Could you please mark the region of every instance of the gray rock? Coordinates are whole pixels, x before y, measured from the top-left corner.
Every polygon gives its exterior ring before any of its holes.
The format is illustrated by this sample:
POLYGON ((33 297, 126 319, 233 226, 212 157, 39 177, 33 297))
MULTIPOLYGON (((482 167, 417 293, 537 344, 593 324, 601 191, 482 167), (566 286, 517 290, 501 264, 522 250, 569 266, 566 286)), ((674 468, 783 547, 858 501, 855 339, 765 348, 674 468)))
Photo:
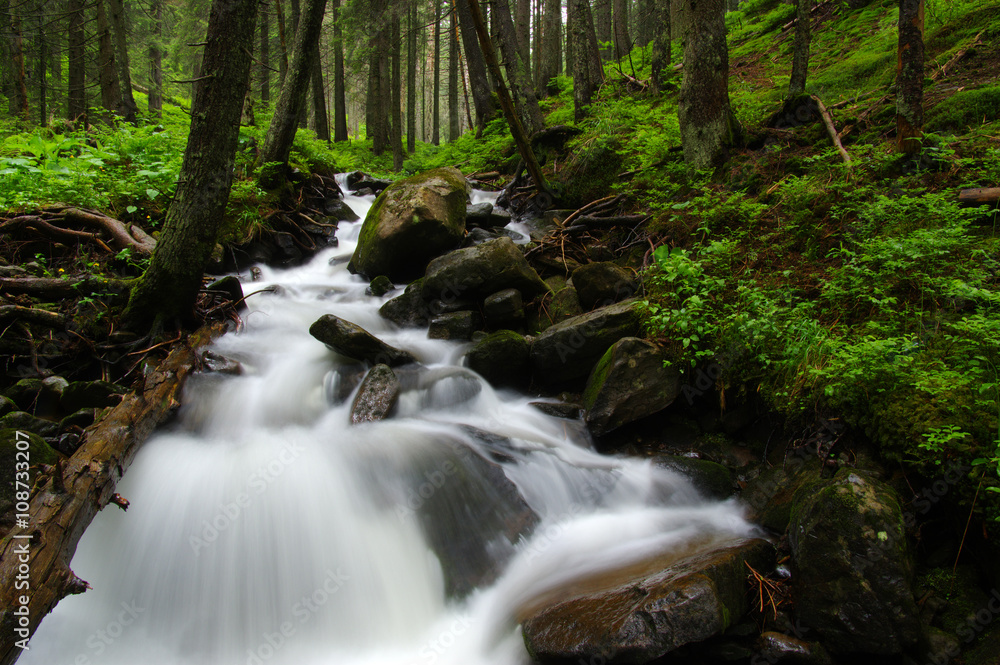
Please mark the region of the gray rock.
POLYGON ((492 333, 477 343, 466 355, 468 367, 482 376, 494 386, 525 386, 530 380, 530 364, 529 360, 530 346, 527 340, 516 332, 508 330, 503 330, 492 333))
POLYGON ((582 409, 581 404, 561 402, 547 402, 538 401, 528 403, 537 409, 550 416, 574 420, 581 417, 582 409))
POLYGON ((614 662, 641 663, 652 661, 686 644, 699 642, 722 633, 737 622, 749 609, 746 591, 747 562, 759 571, 773 566, 774 548, 766 541, 754 539, 741 541, 679 560, 665 554, 663 562, 652 560, 645 567, 648 572, 632 573, 606 590, 575 597, 541 610, 521 624, 525 642, 532 659, 543 662, 568 660, 587 662, 614 653, 614 662))
POLYGON ((211 283, 207 288, 208 291, 213 291, 223 296, 236 307, 237 311, 242 311, 247 309, 247 305, 244 301, 244 294, 241 283, 238 278, 232 275, 228 275, 211 283))
POLYGON ((60 428, 59 423, 40 418, 26 412, 20 411, 14 411, 0 418, 0 429, 10 429, 34 433, 46 439, 54 438, 58 435, 60 428))
POLYGON ((467 226, 483 226, 488 222, 494 206, 488 202, 471 204, 466 207, 466 222, 467 226))
POLYGON ((629 300, 574 317, 553 325, 540 334, 532 344, 531 360, 536 380, 549 385, 555 385, 587 377, 596 363, 614 343, 623 338, 638 335, 641 330, 639 314, 635 309, 635 300, 629 300))
POLYGON ((494 329, 515 327, 523 322, 525 314, 522 294, 516 289, 511 288, 499 291, 486 297, 483 303, 483 312, 487 326, 494 329))
POLYGON ((311 325, 309 331, 311 335, 338 353, 353 359, 365 361, 374 364, 385 364, 393 367, 415 362, 416 358, 409 353, 386 344, 359 326, 329 313, 323 316, 311 325))
POLYGON ((648 341, 633 337, 626 337, 614 343, 602 357, 590 374, 584 393, 585 420, 592 433, 600 436, 620 427, 657 412, 669 406, 680 393, 680 374, 674 367, 664 367, 665 354, 657 347, 648 341))
POLYGON ((42 387, 43 391, 55 396, 61 396, 65 389, 69 386, 69 382, 64 378, 60 376, 51 376, 42 380, 42 387))
POLYGON ((402 327, 424 327, 430 322, 431 312, 427 303, 422 296, 422 280, 417 280, 407 286, 402 294, 385 302, 379 310, 381 316, 402 327))
POLYGON ((357 247, 348 266, 349 270, 370 277, 385 275, 395 282, 407 282, 423 273, 429 261, 442 253, 459 246, 465 234, 465 210, 469 187, 459 170, 452 168, 439 168, 395 182, 382 193, 370 210, 361 228, 357 247))
POLYGON ((632 273, 611 262, 597 262, 580 266, 572 274, 573 285, 577 292, 581 306, 587 311, 599 306, 603 306, 614 303, 633 296, 637 290, 637 284, 632 273))
POLYGON ((548 291, 548 287, 528 263, 519 248, 507 236, 475 246, 454 251, 435 259, 428 265, 422 288, 425 300, 468 298, 481 298, 504 289, 513 288, 520 290, 525 297, 532 298, 548 291))
POLYGON ((728 469, 720 464, 707 460, 689 457, 673 455, 661 455, 654 458, 654 465, 671 470, 688 477, 699 491, 711 498, 722 500, 733 495, 735 486, 733 473, 728 469))
POLYGON ((386 275, 381 275, 374 278, 366 290, 366 294, 378 297, 381 297, 393 290, 394 286, 391 280, 386 275))
POLYGON ((804 485, 795 495, 787 536, 798 573, 793 592, 796 613, 802 622, 818 632, 824 645, 834 653, 899 654, 915 645, 921 637, 918 611, 911 589, 913 567, 907 545, 902 512, 898 499, 890 488, 865 472, 842 469, 835 478, 804 485))
POLYGON ((449 312, 442 314, 431 321, 428 332, 428 338, 435 339, 469 341, 473 333, 481 327, 481 319, 477 312, 466 311, 449 312))
POLYGON ((367 374, 362 382, 351 408, 351 420, 352 424, 377 421, 386 418, 392 411, 396 405, 400 391, 400 382, 391 368, 383 363, 373 367, 367 374))
POLYGON ((240 362, 210 350, 202 354, 203 371, 210 373, 229 375, 243 375, 243 367, 240 362))
POLYGON ((805 665, 832 665, 833 661, 821 644, 808 642, 774 631, 766 631, 760 635, 758 654, 766 663, 785 663, 805 665))
POLYGON ((325 211, 328 216, 339 221, 352 222, 356 221, 360 218, 355 211, 344 201, 340 199, 329 199, 325 206, 325 211))

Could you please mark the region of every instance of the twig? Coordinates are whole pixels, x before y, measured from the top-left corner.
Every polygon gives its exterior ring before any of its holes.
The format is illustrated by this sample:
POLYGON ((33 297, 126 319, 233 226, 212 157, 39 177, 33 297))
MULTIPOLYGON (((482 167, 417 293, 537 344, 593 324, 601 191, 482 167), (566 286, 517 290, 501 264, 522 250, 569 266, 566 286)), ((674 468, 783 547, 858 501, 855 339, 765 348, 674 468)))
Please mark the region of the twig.
POLYGON ((832 141, 846 164, 851 165, 852 161, 850 156, 844 148, 830 114, 826 107, 818 96, 812 95, 811 97, 817 104, 829 135, 832 141))

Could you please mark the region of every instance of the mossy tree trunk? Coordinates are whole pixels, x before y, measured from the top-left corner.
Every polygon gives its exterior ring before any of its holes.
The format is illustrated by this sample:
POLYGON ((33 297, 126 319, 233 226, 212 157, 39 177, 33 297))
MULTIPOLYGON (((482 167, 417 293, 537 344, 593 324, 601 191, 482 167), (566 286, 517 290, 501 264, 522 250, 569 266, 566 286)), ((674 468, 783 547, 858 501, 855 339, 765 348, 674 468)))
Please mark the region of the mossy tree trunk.
POLYGON ((469 7, 468 0, 457 0, 456 7, 458 13, 459 27, 466 63, 476 116, 476 127, 481 131, 487 119, 494 114, 495 108, 493 97, 493 87, 490 82, 482 51, 478 42, 469 7))
POLYGON ((229 195, 244 98, 250 82, 252 44, 258 4, 257 0, 214 0, 211 9, 202 65, 202 78, 196 85, 191 114, 192 122, 175 196, 167 212, 164 228, 152 256, 150 265, 133 290, 124 317, 127 326, 135 330, 149 327, 158 319, 191 318, 203 271, 210 257, 229 195))
POLYGON ((84 14, 86 4, 84 0, 69 0, 67 13, 69 17, 67 42, 68 94, 68 119, 86 125, 87 106, 86 83, 86 49, 85 18, 84 14))
POLYGON ((899 152, 912 154, 920 151, 923 125, 923 98, 924 56, 923 34, 924 26, 924 0, 900 0, 899 7, 897 87, 897 142, 899 152))
POLYGON ((742 130, 731 109, 728 91, 728 56, 725 21, 725 0, 681 0, 680 7, 683 11, 684 59, 683 75, 678 104, 678 116, 685 161, 696 168, 718 167, 727 159, 729 148, 739 141, 742 130))
POLYGON ((117 68, 121 95, 119 104, 118 112, 125 121, 133 124, 137 124, 137 106, 132 91, 132 86, 127 39, 127 34, 125 11, 123 0, 109 0, 110 16, 114 39, 114 46, 116 54, 115 60, 117 68))
POLYGON ((573 20, 570 26, 571 33, 570 39, 574 44, 572 70, 574 81, 574 117, 578 122, 585 116, 593 94, 599 87, 602 82, 603 69, 601 63, 591 9, 588 0, 570 0, 573 7, 573 20))
POLYGON ((811 19, 810 19, 812 0, 797 0, 797 18, 793 49, 793 62, 787 98, 792 99, 804 93, 807 78, 811 35, 811 19))
POLYGON ((651 19, 656 25, 651 56, 651 81, 654 94, 659 94, 664 90, 667 68, 671 65, 672 53, 671 30, 671 13, 670 0, 655 0, 654 13, 651 19))
MULTIPOLYGON (((544 127, 544 120, 531 82, 529 62, 525 60, 507 0, 493 0, 491 10, 495 16, 496 33, 495 37, 503 60, 512 97, 523 126, 528 133, 532 134, 544 127)), ((529 0, 522 0, 525 5, 529 0)))

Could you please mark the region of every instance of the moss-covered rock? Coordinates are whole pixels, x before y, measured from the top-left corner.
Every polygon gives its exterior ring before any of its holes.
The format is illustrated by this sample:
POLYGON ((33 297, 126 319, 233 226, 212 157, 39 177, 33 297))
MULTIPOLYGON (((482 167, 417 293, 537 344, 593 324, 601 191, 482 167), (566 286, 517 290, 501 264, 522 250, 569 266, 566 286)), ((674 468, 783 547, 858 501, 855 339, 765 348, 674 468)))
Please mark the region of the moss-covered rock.
POLYGON ((60 399, 60 405, 66 412, 73 413, 84 408, 100 408, 116 406, 121 400, 123 394, 128 392, 127 388, 114 383, 100 380, 96 381, 79 381, 70 383, 63 392, 60 399))
POLYGON ((59 423, 34 416, 33 414, 21 411, 14 411, 0 418, 0 429, 13 429, 35 433, 43 437, 50 438, 58 435, 60 427, 59 423))
MULTIPOLYGON (((33 486, 38 471, 37 464, 54 464, 59 456, 40 436, 34 433, 14 428, 1 428, 0 433, 0 467, 4 472, 0 482, 0 518, 5 516, 14 506, 19 497, 17 493, 33 486), (16 464, 27 461, 26 476, 22 477, 15 475, 22 469, 16 464), (27 442, 27 450, 22 450, 27 442), (19 480, 22 484, 17 484, 19 480)), ((0 525, 6 527, 12 522, 5 519, 0 519, 0 525)))
POLYGON ((659 467, 671 470, 686 476, 700 492, 709 497, 717 499, 726 499, 734 493, 734 473, 722 465, 708 460, 676 455, 660 455, 654 458, 654 464, 659 467))
POLYGON ((415 362, 416 358, 409 353, 386 344, 358 325, 329 314, 323 316, 311 325, 309 330, 310 334, 333 350, 349 358, 376 364, 385 364, 392 367, 415 362))
POLYGON ((496 329, 512 327, 519 327, 525 316, 523 300, 521 292, 516 289, 511 288, 499 291, 486 297, 483 302, 482 310, 487 326, 492 329, 496 329))
POLYGON ((913 568, 905 536, 902 510, 894 492, 869 474, 845 469, 834 478, 804 485, 796 494, 791 512, 788 534, 794 560, 798 573, 793 590, 796 612, 802 622, 819 633, 825 646, 835 653, 899 654, 914 646, 921 637, 918 611, 911 589, 913 568))
POLYGON ((423 282, 422 289, 425 300, 449 300, 485 297, 500 290, 511 288, 517 289, 528 299, 548 292, 548 287, 526 260, 520 248, 508 237, 503 237, 474 246, 454 251, 430 261, 423 282))
POLYGON ((432 319, 429 326, 428 335, 429 339, 437 339, 467 341, 471 339, 474 332, 482 328, 482 320, 478 312, 467 310, 452 312, 446 312, 432 319))
POLYGON ((588 311, 596 307, 611 304, 635 295, 637 288, 637 284, 632 274, 623 268, 611 262, 597 262, 583 265, 576 269, 572 274, 573 285, 577 292, 580 304, 584 309, 588 311))
POLYGON ((478 342, 466 355, 468 367, 481 375, 494 386, 525 386, 530 380, 530 365, 529 361, 530 345, 524 337, 512 330, 502 330, 493 333, 478 342))
POLYGON ((431 319, 432 313, 427 302, 422 297, 422 279, 413 282, 407 286, 402 294, 387 301, 379 308, 379 314, 397 325, 405 327, 421 327, 427 325, 431 319))
POLYGON ((385 189, 370 210, 361 228, 357 247, 348 266, 351 271, 370 277, 385 275, 396 282, 405 282, 420 276, 432 258, 459 245, 465 234, 466 205, 470 188, 459 170, 452 168, 438 168, 398 181, 385 189))

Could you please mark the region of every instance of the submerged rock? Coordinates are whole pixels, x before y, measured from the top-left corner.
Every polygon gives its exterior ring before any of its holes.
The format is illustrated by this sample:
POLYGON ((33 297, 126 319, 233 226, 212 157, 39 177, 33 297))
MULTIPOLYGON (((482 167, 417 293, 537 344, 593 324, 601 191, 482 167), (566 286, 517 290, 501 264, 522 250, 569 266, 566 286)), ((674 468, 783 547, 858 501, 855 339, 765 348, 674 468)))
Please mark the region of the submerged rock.
POLYGON ((758 654, 767 663, 784 663, 804 665, 832 665, 833 661, 821 644, 808 642, 774 631, 766 631, 760 635, 758 654))
POLYGON ((312 336, 325 344, 333 350, 352 359, 361 360, 375 364, 385 364, 391 367, 416 362, 416 358, 409 353, 386 344, 359 326, 329 313, 323 316, 310 326, 309 331, 312 336))
POLYGON ((714 499, 724 500, 734 493, 734 477, 732 472, 723 465, 707 460, 675 455, 661 455, 654 458, 654 464, 658 467, 668 469, 679 473, 689 478, 696 488, 704 494, 714 499))
POLYGON ((351 420, 352 424, 377 421, 386 418, 392 411, 396 405, 400 391, 400 382, 391 368, 383 363, 373 367, 367 374, 362 382, 351 408, 351 420))
POLYGON ((525 643, 533 659, 544 663, 568 660, 586 662, 613 654, 614 662, 642 663, 654 660, 683 645, 702 641, 720 634, 739 620, 749 609, 746 580, 748 563, 758 570, 766 570, 774 561, 774 547, 764 540, 752 538, 678 560, 667 554, 663 564, 651 560, 646 568, 655 572, 629 576, 611 588, 562 601, 537 613, 522 623, 525 643))
POLYGON ((469 186, 459 170, 452 168, 439 168, 395 182, 382 193, 370 210, 361 228, 357 247, 348 266, 349 270, 370 277, 385 275, 395 282, 405 282, 421 275, 430 260, 442 253, 458 246, 465 235, 465 212, 469 186))
POLYGON ((529 299, 548 291, 548 287, 528 263, 520 249, 506 236, 474 246, 454 251, 430 261, 422 285, 422 292, 426 300, 444 300, 482 298, 501 290, 511 288, 517 289, 529 299))
POLYGON ((653 344, 645 340, 633 337, 626 337, 614 343, 601 358, 591 373, 584 392, 585 420, 594 435, 602 435, 620 427, 666 408, 676 399, 680 391, 680 373, 673 367, 664 367, 665 354, 653 344))

